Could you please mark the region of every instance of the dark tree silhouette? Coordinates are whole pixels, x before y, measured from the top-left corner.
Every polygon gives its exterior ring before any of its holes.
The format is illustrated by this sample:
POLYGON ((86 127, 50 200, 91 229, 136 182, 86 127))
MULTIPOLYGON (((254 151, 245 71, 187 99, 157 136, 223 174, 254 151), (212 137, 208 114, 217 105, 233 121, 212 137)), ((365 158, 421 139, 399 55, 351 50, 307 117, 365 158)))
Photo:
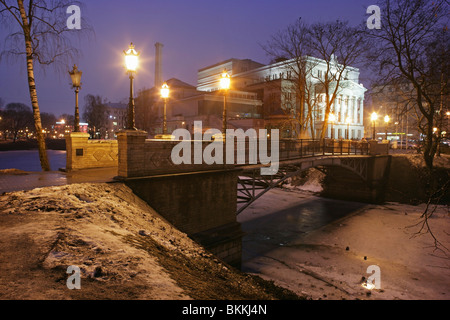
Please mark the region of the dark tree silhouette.
POLYGON ((2 113, 2 127, 7 130, 11 131, 13 135, 13 142, 17 141, 17 136, 20 130, 26 130, 26 128, 33 125, 33 116, 32 111, 30 107, 24 104, 20 103, 9 103, 5 108, 5 109, 2 113))
POLYGON ((424 142, 422 150, 426 165, 431 170, 433 166, 433 161, 441 138, 440 131, 434 132, 441 126, 445 111, 445 105, 448 100, 449 59, 450 47, 448 28, 448 1, 444 0, 427 1, 423 0, 400 0, 396 1, 382 0, 379 4, 382 14, 382 24, 381 29, 368 30, 367 33, 373 45, 369 59, 377 69, 379 77, 379 82, 388 84, 403 83, 411 84, 414 91, 411 96, 414 101, 419 115, 418 128, 424 136, 424 142))

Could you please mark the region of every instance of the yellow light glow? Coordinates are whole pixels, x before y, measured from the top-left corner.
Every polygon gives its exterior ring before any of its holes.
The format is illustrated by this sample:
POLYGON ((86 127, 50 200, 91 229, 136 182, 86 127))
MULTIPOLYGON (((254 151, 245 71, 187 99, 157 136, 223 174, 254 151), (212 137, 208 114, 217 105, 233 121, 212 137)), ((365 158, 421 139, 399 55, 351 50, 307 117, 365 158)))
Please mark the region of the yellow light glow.
POLYGON ((363 284, 362 282, 362 287, 367 288, 365 289, 371 290, 375 288, 375 285, 372 283, 364 282, 363 284))
POLYGON ((371 120, 374 121, 376 121, 378 118, 378 116, 376 112, 373 112, 371 116, 371 120))
POLYGON ((335 122, 336 118, 334 114, 335 113, 330 113, 329 116, 329 121, 331 122, 335 122))
POLYGON ((140 53, 135 50, 134 47, 133 43, 131 43, 128 50, 126 51, 124 51, 125 57, 125 62, 127 70, 127 71, 131 72, 135 72, 137 70, 138 64, 138 58, 140 53))
POLYGON ((225 69, 222 74, 221 77, 220 81, 220 85, 221 89, 227 90, 231 87, 230 86, 231 81, 230 76, 225 69))
POLYGON ((161 90, 160 90, 162 98, 168 98, 169 96, 169 94, 170 90, 168 85, 166 84, 168 83, 164 83, 162 86, 161 90))
POLYGON ((384 118, 384 120, 387 124, 390 120, 390 118, 387 114, 384 118))

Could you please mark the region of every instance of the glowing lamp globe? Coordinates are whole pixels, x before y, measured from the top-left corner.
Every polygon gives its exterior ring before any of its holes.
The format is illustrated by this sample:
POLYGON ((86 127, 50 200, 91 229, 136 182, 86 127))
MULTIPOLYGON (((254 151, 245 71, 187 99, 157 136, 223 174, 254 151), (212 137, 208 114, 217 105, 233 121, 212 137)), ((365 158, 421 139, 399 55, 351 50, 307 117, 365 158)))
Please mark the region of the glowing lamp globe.
POLYGON ((124 51, 125 57, 125 61, 126 67, 128 72, 134 72, 137 70, 138 64, 138 58, 140 53, 135 50, 134 47, 133 43, 131 43, 128 50, 126 51, 124 51))
POLYGON ((220 85, 221 89, 228 90, 230 87, 230 81, 231 83, 230 75, 226 72, 228 71, 224 70, 221 76, 220 81, 220 85))
POLYGON ((168 85, 166 84, 168 83, 164 83, 162 86, 161 90, 160 90, 162 98, 168 98, 169 96, 169 94, 170 90, 168 85))

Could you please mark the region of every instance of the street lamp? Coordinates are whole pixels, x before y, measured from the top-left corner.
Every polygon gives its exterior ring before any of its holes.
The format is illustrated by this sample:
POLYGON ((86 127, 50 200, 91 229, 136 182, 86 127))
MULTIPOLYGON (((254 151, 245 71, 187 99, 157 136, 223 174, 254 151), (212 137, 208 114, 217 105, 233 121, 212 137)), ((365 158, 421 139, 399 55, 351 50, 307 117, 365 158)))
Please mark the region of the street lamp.
POLYGON ((81 87, 81 79, 82 71, 78 70, 77 66, 74 64, 72 71, 69 71, 72 83, 72 87, 75 88, 75 105, 74 126, 74 132, 80 132, 79 123, 79 117, 78 96, 79 90, 81 87))
POLYGON ((167 124, 166 109, 167 99, 169 96, 169 86, 165 82, 162 86, 161 90, 160 90, 162 98, 164 99, 164 105, 163 124, 163 133, 164 135, 167 134, 167 124))
POLYGON ((376 121, 378 118, 378 116, 376 112, 373 112, 371 116, 372 123, 373 129, 373 140, 375 140, 375 129, 376 131, 375 127, 376 121))
POLYGON ((230 87, 231 80, 229 75, 226 69, 223 70, 220 80, 220 86, 223 91, 224 89, 224 98, 223 117, 223 125, 222 129, 224 138, 225 140, 227 125, 227 119, 226 98, 227 92, 230 87))
POLYGON ((387 130, 388 124, 390 120, 390 118, 387 114, 384 118, 385 126, 385 140, 388 140, 388 134, 387 130))
POLYGON ((351 118, 349 117, 347 117, 346 120, 347 126, 346 139, 349 140, 349 127, 351 122, 351 118))
POLYGON ((134 75, 137 69, 138 65, 138 58, 140 53, 135 51, 133 43, 131 43, 127 51, 124 50, 126 68, 129 75, 130 83, 130 95, 128 109, 128 113, 127 130, 136 130, 135 125, 135 106, 134 102, 133 83, 134 75))
POLYGON ((335 113, 330 113, 329 116, 329 120, 331 124, 331 139, 334 139, 334 136, 333 125, 336 119, 335 115, 333 114, 335 113))

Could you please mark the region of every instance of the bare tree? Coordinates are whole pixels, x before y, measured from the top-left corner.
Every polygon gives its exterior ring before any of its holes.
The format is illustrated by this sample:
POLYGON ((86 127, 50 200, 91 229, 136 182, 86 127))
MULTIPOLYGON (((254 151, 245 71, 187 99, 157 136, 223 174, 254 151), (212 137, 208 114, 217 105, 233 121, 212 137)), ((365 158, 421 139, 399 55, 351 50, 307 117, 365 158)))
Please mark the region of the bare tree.
POLYGON ((5 108, 4 112, 2 114, 2 124, 6 130, 7 129, 12 132, 13 136, 13 142, 17 141, 17 137, 20 130, 24 130, 25 131, 27 127, 32 125, 33 121, 33 117, 32 112, 30 107, 24 104, 20 103, 9 103, 5 108))
POLYGON ((345 87, 348 73, 350 68, 362 62, 368 45, 361 27, 352 27, 346 22, 338 21, 308 25, 299 19, 284 30, 274 35, 263 48, 269 56, 275 59, 286 58, 287 79, 291 84, 285 89, 295 92, 296 99, 286 99, 284 104, 294 103, 296 108, 283 108, 289 112, 294 109, 296 116, 291 117, 289 121, 296 121, 300 127, 300 137, 309 127, 313 138, 315 135, 315 126, 318 116, 317 112, 319 108, 317 96, 322 93, 325 97, 324 102, 324 119, 320 133, 320 139, 324 138, 328 123, 328 119, 332 106, 341 90, 345 87), (325 69, 319 75, 316 71, 319 65, 325 69))
POLYGON ((140 115, 136 120, 136 127, 149 133, 154 133, 157 124, 159 119, 158 114, 157 104, 161 101, 161 97, 159 92, 154 89, 142 89, 138 91, 137 96, 135 100, 137 113, 140 115))
POLYGON ((68 70, 70 60, 80 52, 70 45, 72 35, 91 30, 83 20, 83 28, 79 30, 67 28, 67 17, 66 10, 71 5, 80 5, 78 1, 68 0, 29 0, 27 4, 22 0, 0 0, 0 18, 2 23, 10 28, 11 32, 6 39, 6 49, 0 56, 19 57, 25 56, 29 91, 33 111, 34 123, 38 144, 40 161, 42 170, 49 171, 50 167, 46 151, 45 139, 42 130, 42 126, 35 76, 35 61, 44 66, 52 65, 68 70))
POLYGON ((41 121, 43 129, 50 128, 53 124, 54 126, 57 120, 54 114, 43 112, 41 114, 41 121))
POLYGON ((363 28, 361 26, 353 27, 348 24, 348 22, 336 21, 325 23, 316 23, 311 26, 310 30, 312 41, 312 52, 313 56, 324 61, 326 69, 322 76, 314 75, 318 83, 316 90, 316 96, 318 92, 325 93, 325 102, 324 118, 320 138, 324 139, 331 109, 336 100, 339 93, 347 84, 349 69, 364 62, 365 54, 369 47, 363 28))
MULTIPOLYGON (((312 73, 312 69, 317 65, 309 59, 311 52, 311 39, 309 31, 309 26, 300 19, 274 35, 262 47, 268 55, 272 58, 273 62, 283 63, 285 71, 285 78, 280 80, 288 85, 281 84, 281 92, 282 110, 288 117, 284 124, 284 126, 289 128, 299 138, 305 137, 308 129, 314 126, 313 119, 313 115, 316 105, 316 101, 311 82, 307 81, 307 77, 312 73)), ((311 131, 313 138, 315 132, 311 131)))
POLYGON ((106 130, 107 122, 107 114, 106 105, 104 100, 101 96, 89 94, 85 96, 85 102, 83 116, 84 120, 89 124, 89 126, 93 133, 93 137, 97 139, 97 132, 103 132, 106 130))
POLYGON ((406 82, 412 85, 414 89, 413 98, 418 110, 418 128, 425 138, 422 149, 425 162, 430 171, 433 167, 433 160, 439 144, 441 136, 439 132, 434 132, 442 123, 445 107, 444 103, 448 97, 449 45, 448 24, 448 1, 444 0, 427 1, 423 0, 400 0, 396 1, 382 0, 380 6, 383 17, 381 30, 368 30, 367 33, 374 47, 369 57, 378 68, 379 77, 384 83, 406 82))

